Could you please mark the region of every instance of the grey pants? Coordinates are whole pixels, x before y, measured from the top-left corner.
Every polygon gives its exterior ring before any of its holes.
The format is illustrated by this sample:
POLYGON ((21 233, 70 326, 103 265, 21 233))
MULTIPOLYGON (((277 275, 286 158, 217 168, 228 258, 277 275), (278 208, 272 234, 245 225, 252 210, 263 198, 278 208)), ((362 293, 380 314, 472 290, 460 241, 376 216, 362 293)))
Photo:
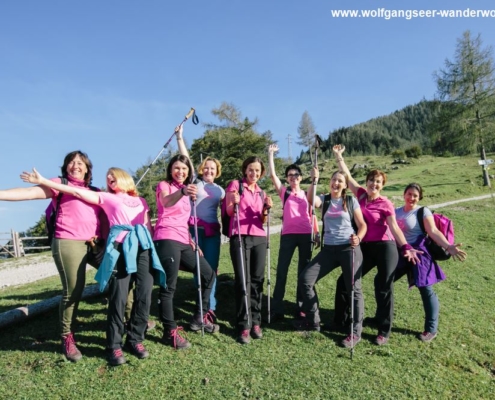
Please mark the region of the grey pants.
POLYGON ((364 308, 364 299, 362 293, 361 279, 363 258, 361 250, 359 246, 353 249, 349 244, 331 246, 326 244, 322 250, 308 265, 301 274, 299 278, 299 285, 303 301, 303 310, 310 321, 319 323, 320 319, 318 305, 318 297, 314 289, 314 287, 317 282, 339 266, 341 267, 348 296, 349 305, 351 300, 352 278, 352 272, 354 269, 354 334, 361 337, 364 308))

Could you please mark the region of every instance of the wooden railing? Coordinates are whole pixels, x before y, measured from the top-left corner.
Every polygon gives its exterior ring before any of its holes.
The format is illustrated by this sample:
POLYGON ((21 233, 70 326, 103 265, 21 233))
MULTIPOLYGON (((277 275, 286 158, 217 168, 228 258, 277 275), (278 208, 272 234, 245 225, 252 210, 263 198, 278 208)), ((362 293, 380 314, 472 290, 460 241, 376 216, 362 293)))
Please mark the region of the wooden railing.
POLYGON ((0 232, 0 243, 1 243, 7 240, 7 243, 0 245, 0 256, 18 258, 26 255, 25 250, 49 250, 51 246, 33 246, 25 247, 23 244, 24 241, 29 240, 39 240, 48 239, 47 236, 34 237, 20 236, 18 232, 11 230, 11 232, 0 232))

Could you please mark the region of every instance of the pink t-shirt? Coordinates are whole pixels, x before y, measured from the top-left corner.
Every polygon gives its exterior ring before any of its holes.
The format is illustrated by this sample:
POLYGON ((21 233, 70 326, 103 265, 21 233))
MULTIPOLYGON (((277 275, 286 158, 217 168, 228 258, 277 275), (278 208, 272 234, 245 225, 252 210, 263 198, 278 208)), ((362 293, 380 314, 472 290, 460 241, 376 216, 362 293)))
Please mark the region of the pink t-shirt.
MULTIPOLYGON (((149 210, 148 204, 144 198, 131 196, 126 193, 115 193, 99 192, 99 204, 105 212, 108 218, 110 227, 117 225, 133 225, 144 224, 146 214, 149 210)), ((121 232, 116 239, 117 242, 122 242, 128 232, 121 232)))
MULTIPOLYGON (((242 235, 259 236, 266 236, 266 233, 263 228, 262 218, 263 206, 263 200, 261 196, 261 188, 256 184, 254 192, 248 189, 248 185, 243 178, 243 192, 241 196, 239 207, 240 229, 242 235)), ((230 221, 230 230, 234 235, 238 234, 236 215, 233 215, 230 221)), ((234 191, 239 189, 239 180, 234 180, 227 187, 226 192, 234 191)))
POLYGON ((179 191, 185 185, 181 185, 175 182, 170 183, 162 180, 158 185, 156 190, 156 194, 158 214, 158 219, 156 223, 153 240, 173 240, 185 244, 190 244, 190 237, 188 225, 188 222, 191 212, 190 196, 183 196, 176 204, 171 207, 163 207, 160 200, 160 193, 164 191, 169 194, 179 191))
MULTIPOLYGON (((311 217, 309 213, 309 204, 306 195, 306 191, 301 190, 297 193, 291 191, 283 208, 283 223, 282 234, 311 234, 312 230, 311 223, 311 217)), ((280 197, 283 203, 287 191, 287 187, 283 186, 280 193, 280 197)))
POLYGON ((391 232, 386 220, 387 217, 395 215, 395 209, 393 203, 385 197, 381 196, 377 199, 368 203, 366 190, 363 188, 359 188, 357 192, 357 196, 363 215, 365 221, 367 225, 367 232, 362 241, 364 242, 381 241, 394 241, 395 239, 391 232))
MULTIPOLYGON (((98 216, 102 211, 99 206, 87 203, 73 196, 64 194, 61 196, 59 208, 56 218, 54 237, 58 239, 79 240, 87 240, 94 236, 100 236, 100 224, 98 216)), ((68 178, 68 185, 74 187, 90 190, 83 181, 72 178, 68 178)), ((56 204, 59 191, 50 188, 52 195, 52 201, 56 207, 56 204)), ((61 184, 61 178, 54 178, 50 180, 61 184)))

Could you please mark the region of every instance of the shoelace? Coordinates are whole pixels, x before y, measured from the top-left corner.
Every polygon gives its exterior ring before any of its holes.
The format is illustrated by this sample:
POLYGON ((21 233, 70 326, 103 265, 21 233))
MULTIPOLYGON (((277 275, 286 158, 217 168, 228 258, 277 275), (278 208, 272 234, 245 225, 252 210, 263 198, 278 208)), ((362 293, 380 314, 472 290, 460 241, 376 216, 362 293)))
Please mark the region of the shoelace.
POLYGON ((144 352, 145 350, 145 348, 143 344, 142 343, 138 343, 134 346, 136 350, 140 352, 144 352))
POLYGON ((70 333, 65 339, 64 343, 65 347, 66 354, 71 354, 76 352, 76 347, 74 337, 72 333, 70 333))
POLYGON ((204 313, 203 321, 205 326, 209 325, 214 323, 214 322, 213 318, 209 312, 205 314, 204 313))
POLYGON ((249 330, 244 330, 241 332, 241 336, 244 337, 249 337, 249 330))
POLYGON ((113 350, 113 354, 114 358, 118 358, 123 356, 123 353, 121 348, 118 348, 113 350))
POLYGON ((183 331, 183 327, 178 326, 178 327, 171 331, 171 335, 174 341, 174 347, 177 348, 177 342, 182 343, 185 341, 185 337, 184 339, 179 331, 183 331))

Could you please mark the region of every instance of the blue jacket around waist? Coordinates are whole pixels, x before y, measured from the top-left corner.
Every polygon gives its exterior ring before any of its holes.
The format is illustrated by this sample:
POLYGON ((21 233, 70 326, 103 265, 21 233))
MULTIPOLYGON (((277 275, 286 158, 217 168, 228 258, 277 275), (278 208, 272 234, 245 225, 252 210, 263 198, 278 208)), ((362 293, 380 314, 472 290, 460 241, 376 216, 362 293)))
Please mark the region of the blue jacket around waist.
POLYGON ((126 270, 129 274, 137 272, 137 256, 139 245, 145 250, 151 250, 152 267, 157 271, 156 278, 160 286, 166 288, 166 274, 162 267, 157 254, 150 234, 147 228, 143 224, 133 226, 129 225, 115 225, 111 227, 108 239, 106 245, 105 254, 97 273, 95 279, 99 284, 100 291, 103 292, 108 284, 119 257, 120 253, 114 246, 115 240, 121 232, 125 231, 129 232, 125 237, 122 247, 126 263, 126 270))

